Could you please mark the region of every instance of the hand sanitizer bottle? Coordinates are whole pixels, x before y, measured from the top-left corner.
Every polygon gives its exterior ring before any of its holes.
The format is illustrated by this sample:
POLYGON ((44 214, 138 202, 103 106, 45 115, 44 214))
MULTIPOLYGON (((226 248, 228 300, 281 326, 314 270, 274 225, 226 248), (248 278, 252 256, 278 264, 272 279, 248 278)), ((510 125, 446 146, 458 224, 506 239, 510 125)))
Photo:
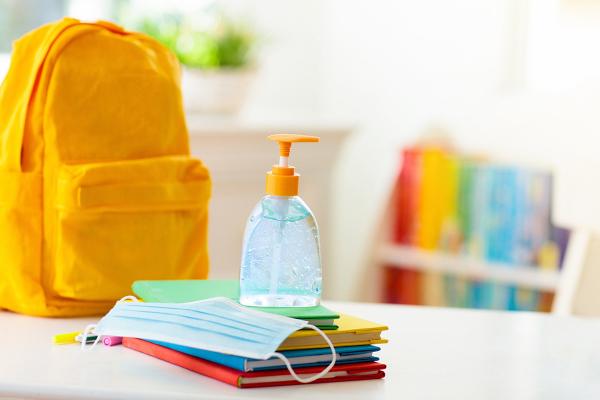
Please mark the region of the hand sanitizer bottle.
POLYGON ((267 137, 279 143, 279 164, 273 166, 266 179, 266 196, 259 201, 248 219, 244 237, 240 275, 240 302, 247 306, 280 307, 302 307, 318 305, 321 297, 322 277, 318 226, 313 214, 306 203, 298 195, 299 176, 288 162, 292 143, 301 142, 319 142, 319 137, 300 135, 280 134, 267 137))

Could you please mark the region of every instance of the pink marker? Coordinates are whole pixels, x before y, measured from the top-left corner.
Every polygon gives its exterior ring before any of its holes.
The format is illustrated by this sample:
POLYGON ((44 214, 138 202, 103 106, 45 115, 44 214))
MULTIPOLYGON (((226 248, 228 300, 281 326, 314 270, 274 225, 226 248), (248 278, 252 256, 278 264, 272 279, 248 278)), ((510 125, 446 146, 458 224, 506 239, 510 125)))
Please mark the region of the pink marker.
POLYGON ((103 336, 102 339, 103 344, 107 346, 113 346, 118 345, 122 343, 122 337, 114 336, 103 336))

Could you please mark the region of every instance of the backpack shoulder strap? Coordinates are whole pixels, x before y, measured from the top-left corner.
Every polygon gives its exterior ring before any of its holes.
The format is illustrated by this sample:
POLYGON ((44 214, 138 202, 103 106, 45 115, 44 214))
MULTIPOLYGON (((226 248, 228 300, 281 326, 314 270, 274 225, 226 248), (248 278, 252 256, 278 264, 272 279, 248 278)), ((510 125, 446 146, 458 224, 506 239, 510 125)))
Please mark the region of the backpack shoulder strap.
POLYGON ((77 19, 65 18, 60 21, 46 25, 29 33, 14 43, 10 67, 4 81, 0 87, 0 169, 15 172, 21 172, 21 157, 23 138, 31 98, 38 88, 41 71, 50 52, 66 30, 76 26, 85 26, 89 28, 91 24, 82 24, 77 19))

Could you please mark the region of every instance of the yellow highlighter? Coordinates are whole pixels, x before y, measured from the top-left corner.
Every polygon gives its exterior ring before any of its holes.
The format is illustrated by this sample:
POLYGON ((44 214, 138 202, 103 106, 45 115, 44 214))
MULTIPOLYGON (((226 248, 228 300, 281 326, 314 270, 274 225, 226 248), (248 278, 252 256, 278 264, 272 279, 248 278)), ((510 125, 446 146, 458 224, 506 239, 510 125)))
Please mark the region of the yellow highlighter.
POLYGON ((77 336, 81 334, 82 333, 78 331, 76 332, 66 333, 54 335, 53 338, 53 343, 56 344, 70 344, 77 343, 77 339, 76 341, 77 336))

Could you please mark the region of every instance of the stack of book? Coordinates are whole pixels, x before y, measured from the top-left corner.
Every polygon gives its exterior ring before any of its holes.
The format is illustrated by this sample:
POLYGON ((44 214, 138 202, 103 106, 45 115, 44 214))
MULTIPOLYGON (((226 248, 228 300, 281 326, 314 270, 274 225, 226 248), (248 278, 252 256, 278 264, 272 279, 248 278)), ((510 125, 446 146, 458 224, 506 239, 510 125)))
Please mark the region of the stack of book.
MULTIPOLYGON (((398 177, 395 208, 396 212, 393 237, 395 243, 428 251, 437 251, 464 255, 498 265, 509 267, 517 265, 557 270, 562 263, 568 238, 568 231, 552 225, 552 174, 548 171, 493 162, 432 146, 404 148, 402 167, 398 177)), ((518 310, 548 310, 552 299, 551 294, 532 289, 478 280, 471 280, 437 272, 418 272, 406 264, 405 268, 388 267, 386 274, 386 301, 399 303, 518 310)))
MULTIPOLYGON (((346 315, 340 315, 322 306, 315 307, 259 308, 260 310, 305 320, 318 327, 325 332, 334 345, 336 352, 336 364, 324 377, 313 382, 318 383, 375 379, 384 378, 386 365, 378 362, 377 352, 381 349, 376 344, 387 343, 380 335, 388 327, 362 319, 346 315)), ((206 376, 242 388, 289 385, 298 384, 286 368, 282 360, 275 358, 261 360, 242 357, 156 341, 148 341, 138 338, 123 338, 123 345, 127 347, 206 376)), ((187 302, 221 296, 237 299, 239 291, 238 281, 192 280, 188 281, 139 281, 134 283, 133 290, 136 295, 145 301, 158 302, 187 302)), ((318 373, 330 363, 332 356, 330 348, 315 330, 301 330, 290 335, 277 350, 287 357, 297 374, 303 379, 318 373)))

